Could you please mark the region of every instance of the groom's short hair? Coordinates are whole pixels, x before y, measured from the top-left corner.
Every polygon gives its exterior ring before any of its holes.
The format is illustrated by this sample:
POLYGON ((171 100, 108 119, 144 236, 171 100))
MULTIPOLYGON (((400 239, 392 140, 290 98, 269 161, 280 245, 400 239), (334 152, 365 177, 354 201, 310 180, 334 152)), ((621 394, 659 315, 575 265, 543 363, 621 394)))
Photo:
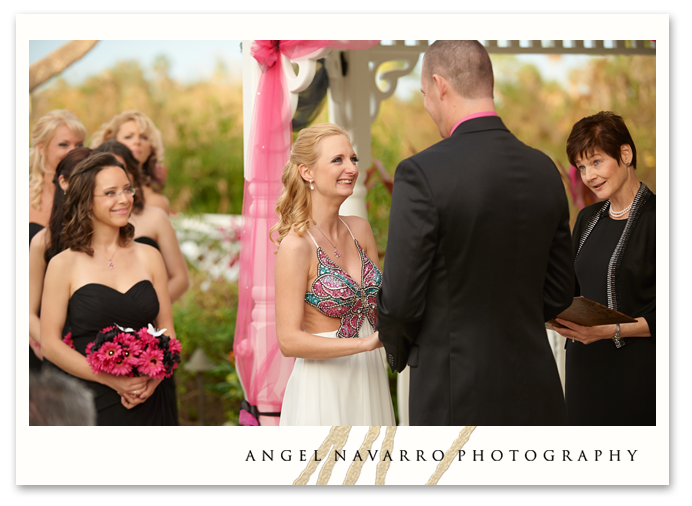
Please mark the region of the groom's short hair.
POLYGON ((451 85, 455 92, 465 99, 493 98, 494 77, 491 60, 486 50, 480 42, 473 40, 437 40, 425 51, 422 72, 425 79, 432 80, 433 74, 437 74, 445 78, 451 85))

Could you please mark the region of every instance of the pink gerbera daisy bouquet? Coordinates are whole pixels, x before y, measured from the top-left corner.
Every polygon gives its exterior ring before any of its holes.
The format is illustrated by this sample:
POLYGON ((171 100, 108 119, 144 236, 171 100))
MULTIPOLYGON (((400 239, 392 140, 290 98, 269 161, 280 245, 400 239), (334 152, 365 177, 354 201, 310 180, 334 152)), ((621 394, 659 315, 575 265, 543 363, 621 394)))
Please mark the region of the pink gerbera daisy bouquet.
POLYGON ((150 324, 138 330, 116 326, 108 327, 99 332, 95 340, 87 345, 86 352, 86 357, 94 373, 106 372, 118 376, 146 376, 162 379, 170 377, 180 362, 181 345, 177 339, 164 335, 165 329, 159 331, 150 324))

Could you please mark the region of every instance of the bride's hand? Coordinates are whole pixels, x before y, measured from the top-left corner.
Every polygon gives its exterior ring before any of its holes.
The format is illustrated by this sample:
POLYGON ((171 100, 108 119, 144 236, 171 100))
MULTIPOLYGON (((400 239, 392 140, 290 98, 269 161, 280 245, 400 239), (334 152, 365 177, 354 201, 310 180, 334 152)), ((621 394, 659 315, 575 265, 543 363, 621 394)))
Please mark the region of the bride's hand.
POLYGON ((379 332, 376 331, 371 335, 367 337, 363 338, 363 342, 364 350, 362 351, 371 351, 383 347, 382 343, 379 339, 379 332))

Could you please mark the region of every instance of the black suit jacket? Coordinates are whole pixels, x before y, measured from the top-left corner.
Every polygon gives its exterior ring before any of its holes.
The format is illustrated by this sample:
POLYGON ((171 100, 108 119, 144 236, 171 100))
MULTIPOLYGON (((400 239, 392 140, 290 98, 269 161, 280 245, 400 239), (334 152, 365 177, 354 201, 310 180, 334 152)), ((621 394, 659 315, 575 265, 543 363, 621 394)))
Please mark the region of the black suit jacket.
POLYGON ((519 142, 497 117, 482 117, 463 122, 449 138, 400 163, 396 170, 382 288, 378 295, 378 328, 391 368, 401 372, 407 363, 411 366, 409 410, 411 425, 558 425, 566 423, 565 405, 559 375, 543 324, 571 305, 574 277, 567 198, 558 170, 546 155, 519 142))

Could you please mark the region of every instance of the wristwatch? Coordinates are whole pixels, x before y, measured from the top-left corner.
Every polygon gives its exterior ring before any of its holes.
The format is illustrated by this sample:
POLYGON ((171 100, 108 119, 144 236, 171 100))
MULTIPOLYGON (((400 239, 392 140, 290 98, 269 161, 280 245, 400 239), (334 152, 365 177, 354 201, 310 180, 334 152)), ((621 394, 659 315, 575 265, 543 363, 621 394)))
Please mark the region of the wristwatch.
POLYGON ((616 348, 620 348, 626 344, 624 338, 622 338, 620 324, 616 324, 616 332, 612 339, 615 344, 616 348))

